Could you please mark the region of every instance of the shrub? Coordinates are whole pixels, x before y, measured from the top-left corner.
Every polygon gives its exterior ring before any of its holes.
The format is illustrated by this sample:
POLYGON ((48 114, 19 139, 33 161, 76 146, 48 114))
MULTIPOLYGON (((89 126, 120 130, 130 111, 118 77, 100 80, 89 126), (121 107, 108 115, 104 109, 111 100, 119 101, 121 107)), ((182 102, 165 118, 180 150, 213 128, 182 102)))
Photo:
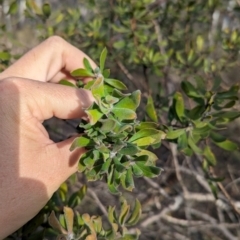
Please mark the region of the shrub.
MULTIPOLYGON (((90 190, 91 194, 108 220, 98 216, 78 213, 87 191, 87 186, 72 190, 72 185, 80 186, 75 176, 61 186, 43 210, 32 221, 10 237, 24 239, 51 238, 57 235, 50 226, 62 234, 57 239, 71 239, 73 232, 78 239, 138 239, 140 231, 125 228, 135 224, 142 232, 141 239, 155 239, 159 236, 163 239, 208 239, 220 235, 220 239, 237 239, 237 231, 234 224, 239 213, 238 192, 231 187, 238 176, 233 170, 239 164, 234 160, 239 156, 237 138, 231 131, 233 127, 238 129, 238 125, 229 124, 240 116, 238 108, 238 95, 239 85, 235 84, 231 73, 235 72, 238 65, 238 56, 240 37, 237 16, 240 6, 214 0, 202 1, 183 0, 179 1, 133 0, 99 1, 81 1, 77 4, 70 1, 67 7, 52 2, 38 6, 34 1, 26 0, 25 27, 20 27, 23 32, 28 24, 34 24, 38 30, 34 33, 36 38, 44 39, 54 34, 61 36, 86 52, 96 61, 100 57, 99 69, 92 69, 85 58, 84 62, 85 68, 71 72, 77 81, 76 87, 82 87, 91 90, 96 101, 86 112, 90 122, 81 121, 79 128, 84 134, 73 142, 72 150, 77 147, 86 147, 89 151, 79 160, 79 168, 89 182, 99 180, 106 182, 111 193, 118 194, 122 191, 121 204, 119 204, 119 194, 112 198, 117 207, 109 207, 107 212, 98 197, 90 190), (78 81, 84 75, 93 79, 84 86, 78 81), (132 201, 136 196, 142 199, 136 200, 131 213, 130 206, 125 199, 132 201), (158 177, 161 167, 165 170, 161 176, 153 181, 147 177, 158 177), (145 203, 142 208, 144 213, 139 224, 141 210, 140 202, 145 203), (231 160, 228 164, 222 155, 231 156, 231 160), (59 218, 60 225, 55 215, 50 211, 55 211, 59 218), (208 224, 210 228, 202 228, 201 224, 208 224), (125 93, 126 85, 132 93, 125 93), (208 210, 201 203, 207 202, 208 210), (225 166, 231 166, 228 174, 225 166), (150 184, 151 190, 147 189, 146 184, 150 184), (74 208, 75 216, 73 225, 73 212, 74 208), (224 151, 234 152, 228 155, 224 151), (162 225, 159 230, 158 221, 162 225), (191 228, 190 223, 196 227, 191 228)), ((3 43, 0 54, 1 66, 2 70, 9 65, 12 59, 18 57, 10 47, 3 43)), ((18 1, 12 1, 6 13, 11 15, 13 22, 17 21, 18 1)), ((13 34, 3 26, 0 35, 13 34)), ((61 84, 70 85, 64 79, 61 84)))

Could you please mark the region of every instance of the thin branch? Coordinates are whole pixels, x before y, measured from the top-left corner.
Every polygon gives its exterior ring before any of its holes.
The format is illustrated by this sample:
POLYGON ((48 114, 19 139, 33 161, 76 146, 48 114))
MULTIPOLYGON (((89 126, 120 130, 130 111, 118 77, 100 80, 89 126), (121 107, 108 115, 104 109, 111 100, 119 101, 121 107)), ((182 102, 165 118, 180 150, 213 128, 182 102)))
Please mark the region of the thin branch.
MULTIPOLYGON (((236 178, 238 179, 231 180, 233 181, 229 183, 225 186, 225 190, 226 189, 230 187, 234 184, 234 185, 240 182, 240 178, 236 178)), ((239 191, 239 190, 237 187, 236 189, 239 191)))
POLYGON ((144 180, 152 187, 158 190, 160 194, 167 198, 170 198, 167 192, 156 183, 150 179, 146 177, 144 177, 144 180))
POLYGON ((95 192, 89 188, 88 187, 88 191, 90 194, 94 199, 97 204, 105 216, 108 217, 108 213, 106 209, 99 199, 95 192))
POLYGON ((157 221, 170 212, 172 212, 178 210, 183 202, 183 198, 180 196, 178 196, 174 198, 174 202, 170 205, 162 210, 162 211, 155 215, 149 217, 143 221, 140 225, 140 226, 144 228, 153 223, 157 221))
POLYGON ((185 195, 185 199, 189 200, 193 200, 199 202, 215 202, 216 200, 212 194, 208 194, 194 193, 189 193, 189 192, 185 195))
POLYGON ((205 223, 204 221, 199 221, 195 220, 189 221, 190 220, 180 219, 176 218, 169 215, 166 215, 162 217, 162 219, 172 224, 174 224, 179 225, 184 227, 188 227, 196 225, 196 226, 201 225, 205 223))
POLYGON ((179 182, 183 190, 184 196, 188 193, 188 191, 183 181, 180 171, 180 169, 177 157, 177 145, 172 143, 169 144, 172 155, 173 160, 176 171, 176 175, 179 182))
MULTIPOLYGON (((240 210, 235 202, 228 193, 224 187, 221 182, 217 182, 218 187, 219 187, 224 195, 228 200, 230 204, 238 215, 240 215, 240 210)), ((213 177, 216 177, 216 175, 213 169, 214 168, 211 168, 211 172, 213 175, 213 177)))
POLYGON ((152 22, 154 26, 157 37, 158 42, 158 46, 160 51, 162 55, 165 55, 166 53, 165 49, 162 44, 163 40, 160 26, 156 20, 154 20, 156 19, 152 20, 152 22))
POLYGON ((139 88, 139 83, 145 91, 146 89, 147 91, 148 87, 146 84, 145 85, 143 81, 139 81, 135 80, 135 79, 124 65, 121 61, 117 60, 116 62, 119 67, 129 80, 134 84, 135 88, 139 88))
MULTIPOLYGON (((211 223, 211 224, 204 225, 204 228, 208 227, 210 228, 214 228, 220 231, 230 240, 237 240, 238 238, 233 235, 232 234, 223 224, 218 223, 216 219, 212 217, 209 216, 209 215, 202 212, 198 211, 194 209, 189 209, 189 212, 194 215, 200 217, 205 220, 211 223)), ((198 226, 198 230, 199 228, 201 226, 198 226)))

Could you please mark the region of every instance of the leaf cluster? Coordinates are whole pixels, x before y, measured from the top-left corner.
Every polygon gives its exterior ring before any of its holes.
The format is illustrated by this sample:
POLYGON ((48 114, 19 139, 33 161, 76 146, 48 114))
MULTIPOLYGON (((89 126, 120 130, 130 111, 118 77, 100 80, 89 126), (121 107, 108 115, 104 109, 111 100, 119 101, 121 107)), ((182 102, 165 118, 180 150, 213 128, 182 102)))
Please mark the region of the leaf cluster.
POLYGON ((51 213, 48 219, 49 224, 55 231, 59 233, 56 239, 59 240, 98 240, 96 239, 102 240, 106 239, 111 240, 137 240, 139 236, 140 232, 137 228, 135 233, 129 233, 127 228, 136 224, 139 219, 141 215, 141 207, 140 203, 137 199, 133 209, 130 213, 130 204, 129 206, 124 198, 121 204, 121 208, 119 214, 117 212, 114 207, 109 206, 108 213, 108 219, 110 224, 110 228, 106 231, 103 226, 102 218, 98 216, 90 216, 88 213, 80 215, 77 211, 75 217, 75 223, 74 220, 74 213, 72 209, 68 207, 64 207, 63 214, 60 215, 58 220, 54 212, 51 213), (73 229, 74 223, 78 228, 77 232, 74 232, 73 229))
MULTIPOLYGON (((156 129, 156 124, 149 122, 139 122, 137 119, 136 110, 140 103, 141 94, 139 90, 129 93, 122 93, 127 89, 125 85, 118 80, 109 78, 109 70, 104 68, 107 51, 105 47, 100 58, 100 68, 92 69, 87 58, 83 59, 85 68, 75 70, 70 74, 76 78, 88 77, 92 79, 83 88, 90 90, 96 101, 88 108, 85 111, 88 121, 82 121, 79 126, 83 130, 83 134, 75 139, 70 150, 72 151, 77 148, 83 147, 89 150, 82 155, 79 161, 79 171, 84 173, 89 181, 93 181, 105 178, 112 193, 118 193, 118 187, 120 184, 124 188, 130 191, 134 188, 134 182, 133 177, 155 177, 159 175, 162 170, 156 166, 157 156, 146 149, 151 145, 159 145, 166 134, 163 131, 156 129)), ((65 81, 63 84, 70 84, 65 81)))

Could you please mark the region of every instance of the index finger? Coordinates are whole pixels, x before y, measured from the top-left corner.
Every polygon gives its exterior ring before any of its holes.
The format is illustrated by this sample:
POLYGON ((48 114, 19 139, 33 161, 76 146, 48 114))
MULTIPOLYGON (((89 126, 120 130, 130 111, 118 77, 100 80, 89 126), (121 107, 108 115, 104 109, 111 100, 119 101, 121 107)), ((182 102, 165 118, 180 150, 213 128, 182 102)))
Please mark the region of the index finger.
POLYGON ((84 53, 58 36, 54 36, 49 38, 28 52, 7 69, 0 74, 0 80, 9 77, 14 77, 27 78, 41 81, 45 82, 50 81, 56 82, 68 75, 68 73, 78 68, 83 68, 83 59, 87 58, 94 69, 97 65, 84 53))

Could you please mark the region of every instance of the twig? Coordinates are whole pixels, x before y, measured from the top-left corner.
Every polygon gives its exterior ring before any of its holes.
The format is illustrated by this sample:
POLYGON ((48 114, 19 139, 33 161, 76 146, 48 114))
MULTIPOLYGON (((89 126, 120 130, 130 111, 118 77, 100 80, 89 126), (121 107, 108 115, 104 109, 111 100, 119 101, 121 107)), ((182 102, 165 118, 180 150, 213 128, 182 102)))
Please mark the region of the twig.
POLYGON ((103 213, 107 218, 108 214, 108 213, 106 209, 99 199, 95 192, 89 188, 88 187, 88 191, 94 199, 97 204, 103 213))
POLYGON ((208 194, 194 193, 189 193, 189 192, 185 195, 185 199, 189 200, 193 200, 199 202, 215 202, 215 200, 216 200, 212 194, 208 194))
MULTIPOLYGON (((238 179, 232 180, 232 182, 228 183, 225 187, 226 190, 228 188, 231 187, 231 185, 236 184, 240 182, 240 178, 236 178, 238 179)), ((235 188, 237 189, 239 188, 235 188)), ((240 190, 238 190, 238 191, 239 191, 240 190)))
POLYGON ((118 60, 116 62, 119 67, 129 80, 134 84, 135 88, 139 88, 139 84, 142 85, 143 89, 146 90, 147 88, 147 87, 144 83, 143 85, 143 81, 136 81, 135 79, 128 70, 123 64, 123 63, 118 60))
MULTIPOLYGON (((199 183, 207 192, 211 192, 211 187, 210 189, 209 185, 204 177, 197 172, 192 170, 190 170, 184 167, 180 166, 179 165, 179 169, 180 171, 189 175, 193 175, 197 178, 196 179, 199 183)), ((170 169, 166 168, 165 168, 166 171, 170 169)))
POLYGON ((167 198, 170 198, 166 191, 162 188, 156 183, 150 179, 146 177, 144 177, 144 180, 152 187, 158 190, 160 194, 167 198))
MULTIPOLYGON (((189 212, 194 215, 200 217, 205 220, 211 223, 204 226, 205 228, 208 227, 217 229, 223 233, 229 240, 237 240, 238 238, 233 235, 232 234, 223 224, 219 224, 216 219, 209 216, 209 215, 202 212, 198 211, 194 209, 189 209, 189 212)), ((199 230, 199 225, 198 228, 199 230)))
POLYGON ((180 196, 178 196, 174 198, 174 200, 173 204, 170 205, 164 209, 159 213, 155 215, 149 217, 143 221, 140 225, 140 226, 144 228, 153 223, 157 221, 170 212, 172 212, 178 210, 183 202, 183 198, 180 196))
POLYGON ((180 219, 176 218, 169 215, 164 215, 162 218, 162 219, 167 221, 168 222, 172 224, 180 225, 184 227, 188 227, 196 225, 196 226, 201 225, 205 223, 204 221, 199 221, 195 220, 189 221, 190 220, 180 219))
POLYGON ((157 34, 158 46, 160 51, 162 55, 165 55, 166 53, 164 46, 163 48, 162 42, 163 40, 160 26, 156 20, 154 20, 156 19, 152 20, 152 22, 155 28, 156 36, 157 34))
POLYGON ((183 190, 184 196, 188 193, 188 191, 184 183, 180 172, 180 168, 178 163, 177 154, 177 145, 172 143, 169 144, 172 155, 173 160, 176 171, 176 175, 179 182, 183 190))
POLYGON ((237 240, 237 237, 236 237, 228 230, 224 224, 218 224, 216 219, 211 217, 208 215, 204 213, 197 211, 193 209, 187 209, 192 213, 194 213, 194 215, 197 215, 211 223, 211 224, 204 222, 205 221, 191 220, 191 221, 183 219, 180 219, 167 215, 162 216, 162 218, 172 224, 180 225, 184 227, 197 227, 197 229, 204 228, 214 228, 222 232, 228 239, 233 240, 237 240))
MULTIPOLYGON (((218 187, 219 187, 224 195, 228 200, 230 204, 238 215, 240 215, 240 208, 239 210, 234 201, 228 193, 224 187, 221 182, 217 182, 218 187)), ((211 172, 213 175, 213 177, 216 177, 216 175, 213 169, 214 168, 211 168, 211 172)))

